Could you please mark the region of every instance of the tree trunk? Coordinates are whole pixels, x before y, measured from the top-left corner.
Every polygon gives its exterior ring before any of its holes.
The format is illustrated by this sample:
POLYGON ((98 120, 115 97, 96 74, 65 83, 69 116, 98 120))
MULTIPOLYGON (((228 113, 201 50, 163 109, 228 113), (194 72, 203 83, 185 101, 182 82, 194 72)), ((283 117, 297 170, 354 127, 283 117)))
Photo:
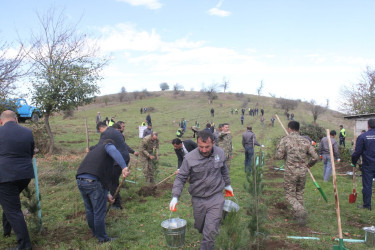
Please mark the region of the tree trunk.
POLYGON ((49 114, 45 114, 44 117, 44 121, 48 136, 49 136, 50 140, 49 154, 52 154, 54 149, 54 139, 49 123, 49 114))

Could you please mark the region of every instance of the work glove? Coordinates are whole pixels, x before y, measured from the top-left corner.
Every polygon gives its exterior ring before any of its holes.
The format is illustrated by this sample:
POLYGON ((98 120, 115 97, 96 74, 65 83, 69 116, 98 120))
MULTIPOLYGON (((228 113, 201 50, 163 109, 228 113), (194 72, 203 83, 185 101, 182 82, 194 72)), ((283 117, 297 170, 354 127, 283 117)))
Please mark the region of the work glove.
POLYGON ((356 164, 351 163, 351 167, 356 167, 356 164))
POLYGON ((232 197, 234 196, 232 187, 231 186, 231 185, 227 186, 225 188, 225 197, 229 197, 227 196, 232 197))
POLYGON ((262 148, 264 148, 264 145, 261 145, 262 148))
POLYGON ((315 143, 317 142, 313 141, 311 142, 312 146, 315 146, 317 144, 315 143))
POLYGON ((338 158, 337 160, 338 164, 340 162, 340 158, 338 158))
POLYGON ((178 202, 178 198, 177 197, 173 197, 171 201, 169 206, 171 211, 173 212, 177 211, 177 208, 176 207, 178 202))
POLYGON ((321 155, 320 154, 320 159, 323 160, 323 156, 321 155))

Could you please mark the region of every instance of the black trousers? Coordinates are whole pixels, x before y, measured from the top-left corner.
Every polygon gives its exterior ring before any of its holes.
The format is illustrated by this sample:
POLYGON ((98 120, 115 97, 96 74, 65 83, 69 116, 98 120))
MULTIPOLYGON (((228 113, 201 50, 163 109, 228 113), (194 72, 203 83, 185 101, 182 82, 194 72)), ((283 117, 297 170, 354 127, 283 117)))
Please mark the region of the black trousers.
POLYGON ((15 232, 17 240, 17 249, 31 249, 32 247, 27 227, 21 208, 20 194, 28 185, 31 179, 25 179, 9 182, 0 183, 0 203, 2 207, 3 211, 3 231, 4 235, 10 234, 11 230, 15 232))
MULTIPOLYGON (((109 190, 112 196, 114 195, 117 188, 119 184, 119 178, 122 172, 122 170, 120 166, 116 164, 112 166, 111 179, 111 181, 110 190, 109 190)), ((119 192, 112 206, 121 208, 121 199, 120 192, 119 192)))

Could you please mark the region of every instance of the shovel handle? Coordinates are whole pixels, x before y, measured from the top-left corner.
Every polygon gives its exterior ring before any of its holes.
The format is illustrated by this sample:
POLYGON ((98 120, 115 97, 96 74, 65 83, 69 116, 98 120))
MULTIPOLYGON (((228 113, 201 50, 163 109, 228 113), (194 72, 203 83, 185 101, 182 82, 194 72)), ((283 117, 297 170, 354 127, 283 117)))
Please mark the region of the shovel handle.
POLYGON ((310 169, 307 167, 307 169, 314 183, 316 183, 316 181, 310 169))
POLYGON ((355 172, 356 170, 355 166, 354 168, 353 166, 353 190, 357 189, 356 188, 355 180, 356 176, 355 172))
POLYGON ((157 186, 162 183, 164 182, 170 178, 177 174, 176 172, 171 175, 167 177, 155 185, 156 186, 157 186))

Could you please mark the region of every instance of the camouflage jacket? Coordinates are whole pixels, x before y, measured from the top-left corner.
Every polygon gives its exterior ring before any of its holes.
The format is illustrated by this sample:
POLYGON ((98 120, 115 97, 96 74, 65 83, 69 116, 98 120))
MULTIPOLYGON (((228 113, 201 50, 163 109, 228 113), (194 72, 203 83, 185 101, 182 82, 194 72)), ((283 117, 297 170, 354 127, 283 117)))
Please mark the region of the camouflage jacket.
POLYGON ((295 169, 305 168, 307 165, 312 166, 318 161, 319 157, 314 148, 308 140, 304 137, 300 136, 298 132, 292 132, 287 137, 282 138, 277 148, 276 158, 285 160, 285 170, 288 172, 294 172, 294 168, 295 169), (310 156, 310 159, 307 158, 310 156))
POLYGON ((227 157, 233 156, 232 155, 232 136, 230 133, 220 132, 218 135, 218 139, 217 137, 218 142, 217 146, 221 147, 223 149, 226 156, 227 157))
POLYGON ((152 140, 151 135, 145 136, 142 140, 139 150, 140 155, 144 157, 148 157, 153 154, 153 150, 154 148, 159 149, 159 140, 157 139, 154 141, 152 140))

